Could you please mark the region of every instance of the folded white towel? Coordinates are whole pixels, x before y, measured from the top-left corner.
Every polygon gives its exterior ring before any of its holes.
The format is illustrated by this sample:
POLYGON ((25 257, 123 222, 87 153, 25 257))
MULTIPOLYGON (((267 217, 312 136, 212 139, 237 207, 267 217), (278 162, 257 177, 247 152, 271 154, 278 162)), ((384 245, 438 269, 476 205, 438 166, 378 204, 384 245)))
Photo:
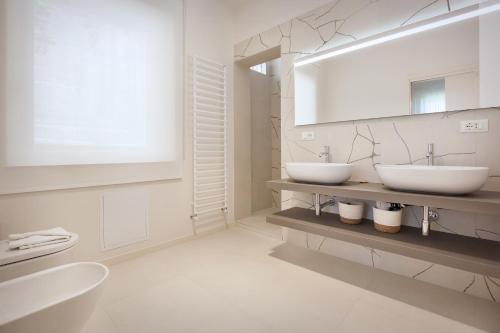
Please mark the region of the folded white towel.
POLYGON ((9 249, 13 250, 17 249, 21 250, 36 247, 70 241, 71 235, 51 236, 45 236, 35 235, 31 236, 25 238, 14 240, 9 241, 9 249))
POLYGON ((55 228, 30 232, 18 234, 12 234, 8 236, 9 240, 17 240, 30 237, 33 236, 64 236, 68 238, 72 235, 64 229, 60 227, 55 228))

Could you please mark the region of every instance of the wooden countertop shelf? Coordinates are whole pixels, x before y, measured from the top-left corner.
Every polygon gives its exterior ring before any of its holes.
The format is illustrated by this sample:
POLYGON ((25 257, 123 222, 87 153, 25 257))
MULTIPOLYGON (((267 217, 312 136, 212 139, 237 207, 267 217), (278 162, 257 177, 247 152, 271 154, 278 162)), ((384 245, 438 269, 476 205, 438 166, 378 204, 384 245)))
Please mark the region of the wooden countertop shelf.
POLYGON ((327 185, 302 183, 287 179, 276 180, 268 181, 267 186, 275 190, 282 190, 311 193, 316 193, 326 195, 357 199, 392 202, 418 206, 427 206, 452 210, 485 214, 500 215, 500 192, 488 191, 479 191, 469 195, 463 196, 455 196, 431 194, 418 193, 397 191, 391 190, 378 183, 370 183, 348 182, 337 185, 327 185))
POLYGON ((402 226, 401 232, 394 234, 381 233, 373 228, 373 221, 364 219, 360 225, 349 225, 340 222, 339 216, 335 214, 325 213, 317 217, 312 210, 296 207, 267 216, 267 222, 273 224, 323 236, 369 247, 452 267, 493 277, 500 278, 500 242, 493 241, 436 231, 431 231, 430 236, 421 236, 421 229, 407 226, 402 226))

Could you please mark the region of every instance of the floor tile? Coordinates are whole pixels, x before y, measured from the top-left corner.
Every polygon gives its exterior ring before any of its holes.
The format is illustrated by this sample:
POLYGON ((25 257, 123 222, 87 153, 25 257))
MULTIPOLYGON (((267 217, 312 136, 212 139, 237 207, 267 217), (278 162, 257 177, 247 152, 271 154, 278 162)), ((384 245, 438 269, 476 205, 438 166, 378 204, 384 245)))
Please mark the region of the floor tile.
POLYGON ((81 333, 117 333, 119 332, 116 328, 114 324, 102 306, 97 306, 91 317, 90 317, 81 333))
POLYGON ((372 332, 397 333, 401 332, 412 333, 435 332, 465 333, 484 332, 484 331, 469 326, 429 312, 401 302, 375 294, 368 292, 358 300, 350 312, 344 319, 340 325, 333 331, 336 333, 359 332, 372 332))
MULTIPOLYGON (((236 326, 245 324, 248 329, 252 329, 252 321, 228 306, 215 295, 202 288, 193 282, 183 277, 175 277, 162 284, 149 288, 145 287, 143 292, 124 299, 119 302, 106 306, 106 310, 120 331, 124 333, 131 332, 201 332, 205 327, 214 330, 228 331, 236 326), (231 316, 231 320, 224 319, 231 316)), ((253 325, 255 329, 262 326, 258 325, 253 325)))
POLYGON ((161 283, 164 280, 176 275, 176 271, 163 264, 144 256, 121 263, 109 266, 110 272, 108 279, 105 282, 103 294, 98 304, 106 304, 118 301, 122 298, 142 290, 145 286, 149 286, 161 283))
POLYGON ((500 305, 482 299, 331 256, 283 242, 279 239, 237 227, 232 227, 227 230, 206 236, 142 256, 110 267, 110 276, 104 287, 103 296, 83 332, 87 333, 170 332, 266 332, 433 332, 500 332, 500 305))

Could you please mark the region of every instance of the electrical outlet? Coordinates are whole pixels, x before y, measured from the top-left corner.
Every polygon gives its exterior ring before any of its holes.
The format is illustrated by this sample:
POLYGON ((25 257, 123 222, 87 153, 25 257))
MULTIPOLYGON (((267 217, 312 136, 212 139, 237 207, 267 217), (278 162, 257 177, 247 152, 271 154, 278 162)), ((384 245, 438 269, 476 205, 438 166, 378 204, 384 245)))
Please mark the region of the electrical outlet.
POLYGON ((314 132, 302 132, 302 141, 311 141, 315 139, 315 137, 314 132))
POLYGON ((481 119, 479 120, 469 120, 461 121, 460 124, 460 132, 488 132, 489 128, 488 123, 488 119, 481 119))

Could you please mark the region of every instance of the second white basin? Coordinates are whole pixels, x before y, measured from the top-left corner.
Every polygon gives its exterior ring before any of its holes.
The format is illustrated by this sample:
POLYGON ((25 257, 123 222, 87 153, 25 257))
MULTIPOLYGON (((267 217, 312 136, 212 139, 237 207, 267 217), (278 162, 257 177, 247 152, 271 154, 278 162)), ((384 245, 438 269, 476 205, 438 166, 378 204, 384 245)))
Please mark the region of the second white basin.
POLYGON ((288 162, 285 166, 288 174, 291 178, 297 181, 316 183, 337 184, 347 181, 352 176, 352 165, 343 163, 328 163, 288 162))
POLYGON ((487 167, 447 166, 406 165, 376 165, 376 169, 384 185, 392 189, 398 190, 436 193, 458 195, 468 194, 479 190, 485 183, 488 177, 489 170, 487 167))

